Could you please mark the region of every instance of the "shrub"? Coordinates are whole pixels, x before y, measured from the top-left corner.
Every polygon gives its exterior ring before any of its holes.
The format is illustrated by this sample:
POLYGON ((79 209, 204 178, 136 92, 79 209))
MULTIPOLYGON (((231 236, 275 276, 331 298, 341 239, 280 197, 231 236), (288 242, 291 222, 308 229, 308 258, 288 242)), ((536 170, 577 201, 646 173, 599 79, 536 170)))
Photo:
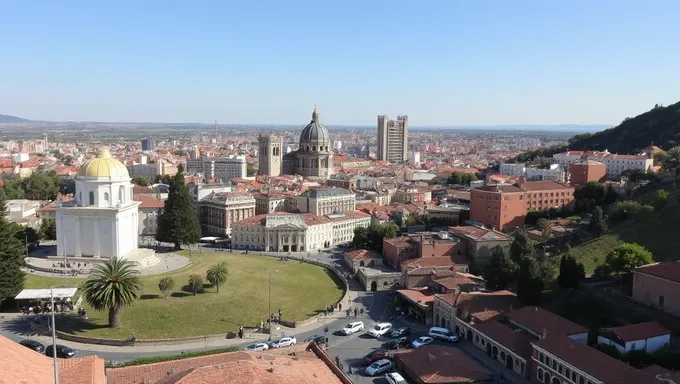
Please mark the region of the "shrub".
MULTIPOLYGON (((190 358, 223 353, 238 351, 241 349, 237 346, 232 346, 223 348, 199 351, 195 351, 172 355, 171 355, 140 357, 126 362, 121 365, 116 365, 116 367, 142 365, 162 362, 169 361, 186 359, 190 358)), ((107 361, 107 368, 114 367, 111 363, 107 361)))
POLYGON ((597 344, 593 347, 600 351, 608 355, 617 359, 621 360, 622 356, 620 352, 614 346, 605 344, 597 344))
POLYGON ((667 369, 674 370, 680 369, 680 349, 663 348, 658 350, 652 354, 652 358, 654 363, 659 365, 667 369))

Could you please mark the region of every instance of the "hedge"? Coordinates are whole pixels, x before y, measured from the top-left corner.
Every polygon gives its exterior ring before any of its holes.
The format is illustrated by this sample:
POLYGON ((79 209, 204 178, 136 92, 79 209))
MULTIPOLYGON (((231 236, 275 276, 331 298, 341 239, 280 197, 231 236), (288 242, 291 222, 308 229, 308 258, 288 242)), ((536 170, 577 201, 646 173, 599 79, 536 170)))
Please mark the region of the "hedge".
POLYGON ((109 368, 129 366, 142 365, 163 362, 168 361, 179 360, 203 356, 223 353, 232 352, 240 350, 239 346, 232 346, 223 348, 216 349, 195 351, 171 355, 152 356, 135 358, 135 359, 119 364, 114 364, 108 361, 106 363, 106 367, 109 368))

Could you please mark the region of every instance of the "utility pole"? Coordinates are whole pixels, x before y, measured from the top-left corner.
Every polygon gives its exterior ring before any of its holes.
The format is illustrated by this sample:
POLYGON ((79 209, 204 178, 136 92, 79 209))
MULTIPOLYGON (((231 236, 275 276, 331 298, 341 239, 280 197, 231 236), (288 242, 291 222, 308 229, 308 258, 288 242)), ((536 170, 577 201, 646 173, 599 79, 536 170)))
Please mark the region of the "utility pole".
POLYGON ((272 314, 271 309, 271 294, 272 278, 272 274, 270 269, 269 274, 269 310, 268 314, 269 318, 269 334, 268 341, 271 341, 272 329, 273 323, 272 325, 273 320, 271 314, 272 314))
POLYGON ((51 312, 52 334, 52 349, 54 369, 54 383, 57 384, 59 383, 59 373, 57 356, 56 341, 56 332, 55 313, 55 309, 53 293, 53 287, 50 287, 51 312))

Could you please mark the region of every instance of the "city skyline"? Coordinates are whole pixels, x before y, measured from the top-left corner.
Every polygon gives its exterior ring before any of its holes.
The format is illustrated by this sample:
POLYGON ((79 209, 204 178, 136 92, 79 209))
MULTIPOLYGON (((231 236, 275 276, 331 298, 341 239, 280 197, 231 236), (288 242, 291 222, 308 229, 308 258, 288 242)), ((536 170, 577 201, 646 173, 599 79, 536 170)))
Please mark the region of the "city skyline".
POLYGON ((256 4, 206 2, 199 8, 192 5, 120 2, 114 6, 76 2, 63 6, 41 1, 32 5, 4 3, 0 7, 8 17, 0 28, 0 43, 6 52, 0 65, 0 113, 36 120, 183 123, 221 121, 233 124, 303 124, 312 105, 317 104, 328 125, 371 125, 377 114, 409 114, 414 126, 460 126, 598 124, 615 126, 626 117, 677 101, 672 90, 680 88, 680 80, 674 74, 680 55, 669 48, 680 29, 672 18, 680 6, 670 0, 651 8, 635 1, 556 4, 528 0, 510 4, 432 1, 425 7, 417 3, 389 2, 319 4, 306 1, 263 7, 256 4))

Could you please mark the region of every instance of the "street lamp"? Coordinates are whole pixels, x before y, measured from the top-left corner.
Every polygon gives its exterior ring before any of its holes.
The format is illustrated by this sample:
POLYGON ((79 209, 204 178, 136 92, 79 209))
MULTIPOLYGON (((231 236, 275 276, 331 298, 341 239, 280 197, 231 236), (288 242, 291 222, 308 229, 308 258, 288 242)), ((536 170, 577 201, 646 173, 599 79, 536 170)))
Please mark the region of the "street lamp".
POLYGON ((55 313, 55 309, 53 293, 53 287, 50 287, 51 312, 52 334, 52 349, 54 369, 54 383, 57 384, 59 383, 59 375, 57 355, 56 342, 56 332, 55 313))
MULTIPOLYGON (((268 314, 269 318, 269 334, 268 341, 271 341, 272 331, 273 320, 271 304, 272 304, 271 299, 272 278, 272 272, 273 271, 269 270, 269 310, 268 314)), ((275 270, 276 273, 279 270, 275 270)))

